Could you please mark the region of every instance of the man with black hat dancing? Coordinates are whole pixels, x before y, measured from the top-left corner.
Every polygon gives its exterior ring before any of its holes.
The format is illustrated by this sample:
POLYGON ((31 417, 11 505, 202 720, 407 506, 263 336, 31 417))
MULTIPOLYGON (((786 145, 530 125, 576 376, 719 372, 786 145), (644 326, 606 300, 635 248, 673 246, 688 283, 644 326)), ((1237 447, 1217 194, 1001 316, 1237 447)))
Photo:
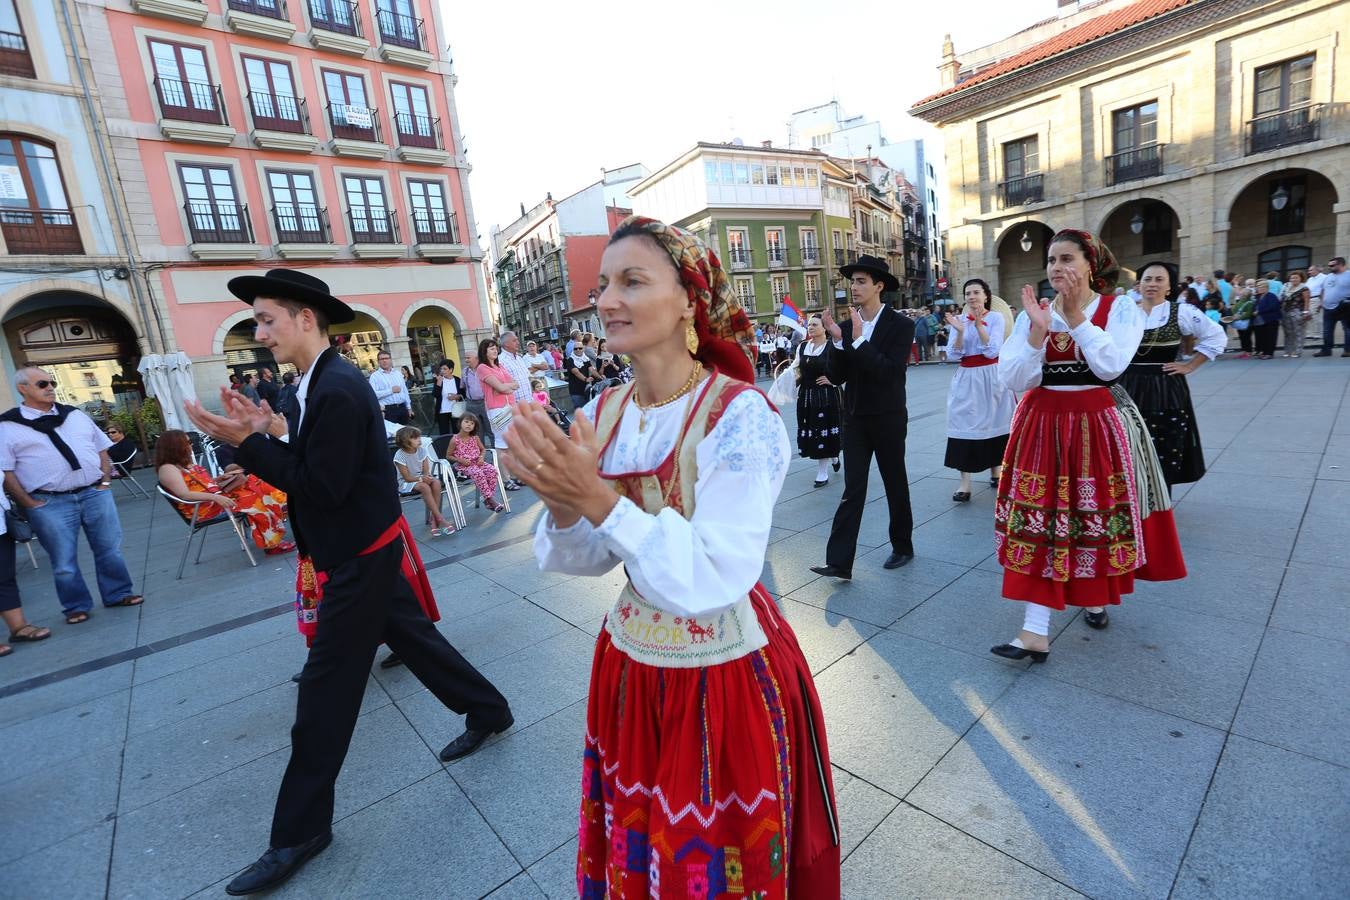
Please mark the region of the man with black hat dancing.
POLYGON ((822 317, 837 352, 829 353, 828 370, 830 381, 844 386, 842 449, 844 465, 844 489, 827 545, 825 565, 810 567, 815 573, 847 580, 851 578, 858 534, 865 506, 870 465, 875 455, 889 505, 891 553, 883 565, 887 570, 903 566, 913 559, 913 524, 904 455, 907 430, 906 373, 915 331, 914 321, 882 304, 882 291, 897 291, 900 285, 884 260, 866 254, 839 271, 850 280, 852 300, 849 321, 836 325, 827 307, 822 317))
POLYGON ((231 279, 228 290, 253 307, 257 340, 271 351, 279 363, 292 363, 303 372, 296 394, 289 444, 268 436, 271 409, 222 390, 225 415, 212 414, 197 404, 188 405, 188 414, 199 430, 237 447, 238 463, 288 494, 291 527, 301 553, 305 591, 321 603, 299 611, 314 636, 300 683, 290 759, 276 803, 269 850, 225 888, 230 895, 250 894, 277 886, 331 842, 335 784, 350 743, 377 646, 384 641, 445 706, 466 716, 466 731, 440 752, 446 762, 472 753, 490 736, 514 724, 507 700, 439 634, 421 603, 434 603, 414 542, 401 512, 381 411, 362 374, 328 345, 327 326, 353 320, 352 308, 330 294, 326 283, 295 270, 275 269, 264 275, 231 279))

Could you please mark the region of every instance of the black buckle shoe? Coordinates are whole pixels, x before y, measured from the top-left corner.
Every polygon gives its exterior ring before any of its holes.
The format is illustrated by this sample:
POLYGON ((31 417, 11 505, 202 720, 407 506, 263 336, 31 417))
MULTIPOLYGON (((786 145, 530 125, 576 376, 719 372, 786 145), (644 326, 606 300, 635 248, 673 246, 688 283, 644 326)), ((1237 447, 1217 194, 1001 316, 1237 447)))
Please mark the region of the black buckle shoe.
POLYGON ((1096 613, 1085 611, 1084 616, 1084 620, 1086 624, 1095 629, 1099 630, 1107 628, 1109 621, 1109 615, 1104 609, 1101 613, 1096 613))
POLYGON ((832 565, 810 566, 810 571, 819 575, 837 578, 843 580, 851 580, 851 571, 847 571, 832 565))
POLYGON ((301 844, 286 848, 271 848, 226 886, 226 893, 233 896, 247 895, 270 889, 284 882, 296 872, 303 864, 326 848, 332 841, 331 829, 318 836, 301 844))
POLYGON ((475 752, 491 735, 507 731, 514 723, 513 717, 509 713, 505 724, 496 729, 482 730, 467 729, 458 737, 441 750, 438 756, 441 761, 448 762, 463 758, 475 752))
POLYGON ((1013 660, 1020 660, 1029 656, 1033 663, 1045 663, 1048 659, 1049 651, 1037 651, 1019 647, 1009 643, 1005 643, 990 648, 990 652, 1001 657, 1013 660))
POLYGON ((904 566, 914 559, 913 553, 902 553, 894 552, 889 555, 887 559, 883 564, 883 568, 890 570, 899 568, 904 566))

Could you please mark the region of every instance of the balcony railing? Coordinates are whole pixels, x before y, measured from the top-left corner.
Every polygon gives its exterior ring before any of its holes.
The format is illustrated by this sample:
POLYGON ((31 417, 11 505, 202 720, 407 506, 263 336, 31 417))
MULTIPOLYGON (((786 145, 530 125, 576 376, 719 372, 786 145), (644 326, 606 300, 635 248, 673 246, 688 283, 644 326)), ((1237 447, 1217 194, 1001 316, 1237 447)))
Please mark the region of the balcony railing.
POLYGON ((454 213, 446 213, 441 210, 427 210, 414 210, 412 217, 416 242, 424 244, 458 244, 456 217, 454 213))
POLYGON ((732 269, 745 269, 751 266, 750 252, 742 247, 732 247, 727 252, 727 259, 729 264, 732 269))
POLYGON ((305 100, 285 95, 277 95, 265 92, 249 91, 246 96, 251 109, 255 128, 259 129, 300 134, 312 134, 305 100))
POLYGON ((381 8, 376 15, 382 42, 417 50, 423 50, 426 46, 423 19, 381 8))
POLYGON ((362 29, 358 3, 345 0, 309 0, 310 23, 316 28, 357 37, 364 37, 362 29))
POLYGON ((854 250, 840 249, 835 249, 833 252, 835 266, 840 267, 856 261, 857 254, 854 250))
POLYGON ((278 243, 299 243, 322 244, 332 243, 332 236, 327 209, 310 204, 279 203, 270 208, 278 243))
POLYGON ((1323 104, 1313 104, 1293 109, 1285 110, 1252 119, 1247 124, 1247 154, 1253 154, 1319 140, 1323 104))
POLYGON ((403 112, 396 112, 394 118, 400 146, 422 147, 433 149, 443 149, 441 137, 440 119, 403 112))
POLYGON ((352 242, 356 244, 400 243, 396 211, 361 207, 348 211, 348 217, 352 242))
POLYGON ((0 31, 0 74, 31 78, 36 76, 26 39, 23 34, 6 31, 0 31))
POLYGON ((1106 181, 1111 185, 1158 176, 1163 172, 1163 149, 1165 145, 1155 143, 1119 152, 1106 158, 1106 181))
POLYGON ((247 206, 233 201, 205 200, 189 200, 183 206, 192 243, 226 244, 231 243, 253 243, 253 236, 247 206))
POLYGON ((784 268, 788 266, 788 255, 786 249, 782 247, 776 247, 770 246, 766 252, 769 268, 784 268))
POLYGON ((284 0, 228 0, 228 7, 233 10, 254 15, 272 18, 284 21, 289 19, 287 8, 284 0))
POLYGON ((0 208, 0 230, 3 234, 9 254, 79 254, 83 252, 81 239, 71 210, 0 208))
POLYGON ((373 142, 377 143, 381 142, 381 133, 377 109, 350 105, 342 103, 329 103, 326 108, 332 135, 335 138, 373 142))
POLYGON ((228 121, 223 102, 223 96, 220 86, 212 83, 167 79, 156 76, 153 83, 159 102, 162 116, 166 119, 212 124, 227 125, 228 121))
POLYGON ((1043 174, 1038 173, 1010 179, 1000 184, 999 191, 1001 206, 1006 208, 1039 202, 1043 201, 1043 174))
POLYGON ((805 246, 800 249, 801 263, 804 266, 814 266, 819 265, 819 257, 820 253, 819 248, 812 246, 805 246))
POLYGON ((822 302, 822 292, 818 290, 804 292, 804 301, 808 309, 820 306, 822 302))

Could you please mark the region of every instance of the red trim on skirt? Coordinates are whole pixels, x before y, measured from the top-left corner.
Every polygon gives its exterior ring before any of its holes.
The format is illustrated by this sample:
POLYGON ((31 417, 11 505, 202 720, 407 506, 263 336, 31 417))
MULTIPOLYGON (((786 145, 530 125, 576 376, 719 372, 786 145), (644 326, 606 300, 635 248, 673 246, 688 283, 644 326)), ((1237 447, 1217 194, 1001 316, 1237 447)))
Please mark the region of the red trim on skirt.
POLYGON ((1146 553, 1146 563, 1134 572, 1136 578, 1149 581, 1167 581, 1183 579, 1188 575, 1173 516, 1173 510, 1169 510, 1151 513, 1142 523, 1144 545, 1146 553))

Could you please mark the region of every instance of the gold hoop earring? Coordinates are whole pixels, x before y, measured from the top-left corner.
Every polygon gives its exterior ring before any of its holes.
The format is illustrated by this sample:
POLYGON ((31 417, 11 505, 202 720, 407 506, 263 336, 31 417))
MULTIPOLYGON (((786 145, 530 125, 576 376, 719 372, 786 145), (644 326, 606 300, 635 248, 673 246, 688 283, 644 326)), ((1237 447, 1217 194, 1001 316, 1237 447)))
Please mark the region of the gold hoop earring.
POLYGON ((691 356, 697 355, 699 347, 699 340, 696 329, 692 320, 687 320, 685 337, 687 349, 691 356))

